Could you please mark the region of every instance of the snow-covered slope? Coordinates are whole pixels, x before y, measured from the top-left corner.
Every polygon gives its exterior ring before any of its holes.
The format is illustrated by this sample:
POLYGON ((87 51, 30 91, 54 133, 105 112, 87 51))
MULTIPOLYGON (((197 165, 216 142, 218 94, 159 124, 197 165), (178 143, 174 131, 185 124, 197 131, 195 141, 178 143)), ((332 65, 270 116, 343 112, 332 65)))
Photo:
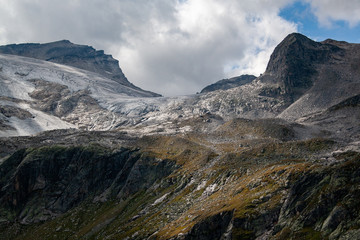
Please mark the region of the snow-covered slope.
MULTIPOLYGON (((31 58, 0 54, 0 106, 12 106, 17 109, 23 109, 31 113, 31 117, 22 119, 15 115, 8 113, 6 118, 2 113, 1 118, 2 124, 9 126, 3 127, 0 132, 0 136, 19 135, 27 135, 36 133, 41 131, 62 128, 78 127, 84 125, 87 129, 91 124, 93 129, 104 129, 105 124, 107 129, 112 128, 106 123, 99 123, 98 127, 94 126, 94 123, 81 122, 81 117, 85 118, 90 116, 91 120, 95 121, 96 115, 104 115, 109 114, 113 107, 114 102, 118 103, 129 99, 136 99, 140 97, 146 99, 147 94, 140 90, 134 89, 107 78, 95 73, 67 66, 39 60, 31 58), (63 86, 69 91, 65 97, 72 97, 77 93, 81 91, 86 91, 96 104, 92 107, 76 113, 72 112, 67 114, 73 118, 77 114, 78 122, 66 119, 66 116, 56 116, 50 111, 39 111, 35 105, 39 102, 48 99, 50 94, 56 94, 49 89, 44 91, 34 99, 31 95, 38 90, 35 81, 50 82, 55 84, 51 86, 63 86), (92 110, 96 109, 97 113, 91 116, 92 110)), ((51 104, 57 104, 56 102, 51 104)))
POLYGON ((31 116, 24 118, 14 115, 7 118, 1 114, 0 119, 0 123, 4 124, 9 127, 0 128, 0 137, 15 136, 21 136, 32 135, 44 131, 52 130, 57 129, 63 129, 76 128, 75 125, 62 120, 59 118, 54 116, 32 108, 30 104, 22 102, 23 103, 16 103, 9 101, 0 100, 0 108, 4 110, 4 106, 11 106, 16 109, 21 109, 28 112, 31 116))
POLYGON ((101 75, 76 68, 44 61, 38 60, 32 58, 22 57, 11 55, 0 54, 1 74, 4 79, 12 82, 6 86, 9 91, 2 88, 1 93, 2 95, 26 100, 29 100, 28 93, 35 89, 32 84, 26 81, 32 79, 42 79, 48 81, 57 83, 68 86, 71 91, 76 91, 84 89, 88 89, 92 92, 92 96, 105 104, 107 100, 113 97, 149 97, 141 91, 134 89, 128 87, 107 78, 101 76, 101 75))
POLYGON ((105 54, 103 50, 97 50, 90 46, 74 44, 67 40, 59 41, 41 44, 37 43, 13 44, 2 46, 0 46, 0 54, 8 54, 38 59, 73 67, 96 73, 102 76, 134 89, 141 91, 144 96, 157 97, 161 95, 143 90, 129 82, 119 66, 119 62, 110 55, 105 54))
POLYGON ((90 130, 108 130, 120 128, 129 130, 143 128, 140 132, 144 133, 164 131, 169 132, 183 131, 187 129, 177 125, 173 121, 185 120, 200 115, 211 113, 220 115, 226 119, 244 113, 247 117, 264 116, 274 116, 275 114, 268 114, 267 110, 276 106, 268 97, 256 97, 257 83, 230 90, 227 95, 220 91, 207 94, 167 98, 163 97, 155 98, 148 98, 142 91, 125 86, 95 73, 84 70, 31 58, 0 54, 0 95, 4 99, 0 103, 5 106, 12 104, 15 108, 23 109, 31 113, 33 117, 22 119, 15 116, 3 117, 3 123, 16 129, 6 129, 1 135, 27 135, 50 129, 75 127, 90 130), (263 111, 259 113, 257 105, 261 106, 263 111), (45 121, 40 119, 41 113, 43 119, 49 119, 45 121))

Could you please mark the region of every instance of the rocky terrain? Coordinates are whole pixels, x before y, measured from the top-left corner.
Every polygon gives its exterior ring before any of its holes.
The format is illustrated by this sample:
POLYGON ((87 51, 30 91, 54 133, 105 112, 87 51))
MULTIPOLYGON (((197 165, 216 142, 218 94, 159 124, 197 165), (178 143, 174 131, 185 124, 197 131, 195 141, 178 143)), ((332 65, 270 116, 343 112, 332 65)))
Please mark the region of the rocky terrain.
POLYGON ((225 79, 218 81, 215 83, 209 85, 202 89, 200 93, 205 93, 218 90, 226 90, 232 88, 238 87, 249 83, 256 78, 254 75, 240 75, 242 76, 234 77, 229 79, 225 79))
MULTIPOLYGON (((0 142, 0 239, 259 239, 360 239, 360 233, 360 165, 360 71, 360 45, 330 40, 315 42, 302 35, 294 33, 285 38, 274 50, 266 70, 261 76, 235 87, 230 80, 220 81, 219 89, 199 94, 174 98, 152 97, 145 92, 114 80, 110 76, 64 65, 67 61, 54 63, 11 55, 0 55, 0 131, 2 135, 0 142)), ((31 49, 24 47, 27 56, 35 56, 31 49)))

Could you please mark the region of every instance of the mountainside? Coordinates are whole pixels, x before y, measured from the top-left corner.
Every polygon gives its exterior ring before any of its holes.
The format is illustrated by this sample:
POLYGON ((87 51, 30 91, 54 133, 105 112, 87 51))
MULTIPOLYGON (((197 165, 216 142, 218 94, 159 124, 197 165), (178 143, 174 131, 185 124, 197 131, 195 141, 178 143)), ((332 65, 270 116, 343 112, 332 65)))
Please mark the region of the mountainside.
POLYGON ((274 50, 265 73, 263 75, 263 82, 270 82, 274 84, 270 89, 265 89, 264 94, 284 96, 291 105, 279 116, 293 119, 318 111, 322 111, 331 106, 347 98, 358 94, 359 90, 359 71, 356 70, 359 63, 360 45, 331 40, 327 40, 321 43, 313 41, 299 34, 294 34, 289 36, 274 50))
POLYGON ((256 78, 255 76, 251 75, 240 75, 242 76, 234 77, 229 79, 225 79, 221 80, 202 89, 200 93, 205 93, 218 90, 226 90, 228 89, 237 87, 249 83, 256 78))
POLYGON ((146 92, 147 95, 157 97, 161 95, 142 90, 128 81, 119 66, 119 62, 110 55, 106 55, 102 49, 98 51, 91 47, 90 46, 74 44, 67 40, 60 41, 42 44, 33 43, 23 44, 15 44, 0 46, 0 53, 28 57, 52 62, 74 67, 97 73, 105 77, 113 80, 125 86, 146 92))
POLYGON ((166 98, 149 98, 151 94, 121 83, 99 73, 32 58, 0 54, 0 134, 0 174, 0 239, 210 239, 228 240, 233 239, 297 239, 360 239, 360 124, 360 45, 330 40, 316 42, 295 32, 286 37, 274 50, 265 72, 257 78, 238 83, 236 78, 218 82, 215 87, 220 89, 194 95, 166 98))
POLYGON ((112 128, 118 121, 124 120, 114 120, 116 113, 112 112, 112 102, 143 97, 151 97, 152 94, 138 89, 126 86, 96 73, 75 68, 34 59, 10 55, 4 55, 0 54, 0 93, 1 97, 0 101, 2 115, 0 117, 2 128, 0 131, 0 136, 19 135, 27 135, 37 133, 46 130, 62 128, 83 128, 88 130, 102 129, 104 130, 112 128), (21 112, 26 113, 20 115, 16 112, 21 112))

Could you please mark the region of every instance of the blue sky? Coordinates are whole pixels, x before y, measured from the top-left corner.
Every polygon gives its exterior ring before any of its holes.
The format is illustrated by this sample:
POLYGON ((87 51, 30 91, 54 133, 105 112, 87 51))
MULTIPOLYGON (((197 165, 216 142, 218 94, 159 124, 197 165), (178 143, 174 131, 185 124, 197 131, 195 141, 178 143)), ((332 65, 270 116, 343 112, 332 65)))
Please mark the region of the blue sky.
POLYGON ((309 2, 300 1, 296 1, 295 3, 288 5, 280 11, 280 16, 289 21, 294 22, 297 26, 299 32, 305 35, 314 40, 318 41, 322 41, 329 38, 341 41, 345 41, 355 43, 360 43, 360 24, 358 23, 353 26, 346 20, 332 20, 330 25, 325 25, 320 23, 317 18, 314 14, 312 10, 311 6, 309 2))

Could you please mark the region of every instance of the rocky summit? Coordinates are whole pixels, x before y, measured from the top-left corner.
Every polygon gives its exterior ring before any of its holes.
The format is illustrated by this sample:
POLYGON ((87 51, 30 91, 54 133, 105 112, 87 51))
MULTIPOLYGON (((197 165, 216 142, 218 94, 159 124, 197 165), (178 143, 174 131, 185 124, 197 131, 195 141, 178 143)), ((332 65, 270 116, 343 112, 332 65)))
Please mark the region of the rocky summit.
POLYGON ((360 45, 332 40, 316 42, 297 32, 286 37, 274 50, 265 72, 258 77, 244 76, 223 80, 207 87, 199 94, 169 98, 157 97, 120 80, 117 68, 108 70, 106 61, 96 67, 90 67, 104 57, 103 52, 64 41, 47 44, 28 44, 0 47, 4 54, 0 54, 0 195, 0 239, 217 239, 340 239, 360 239, 360 45))
POLYGON ((249 83, 256 78, 254 75, 240 75, 242 76, 235 77, 228 79, 224 79, 217 82, 209 85, 202 89, 200 93, 205 93, 218 90, 226 90, 228 89, 237 87, 249 83))

